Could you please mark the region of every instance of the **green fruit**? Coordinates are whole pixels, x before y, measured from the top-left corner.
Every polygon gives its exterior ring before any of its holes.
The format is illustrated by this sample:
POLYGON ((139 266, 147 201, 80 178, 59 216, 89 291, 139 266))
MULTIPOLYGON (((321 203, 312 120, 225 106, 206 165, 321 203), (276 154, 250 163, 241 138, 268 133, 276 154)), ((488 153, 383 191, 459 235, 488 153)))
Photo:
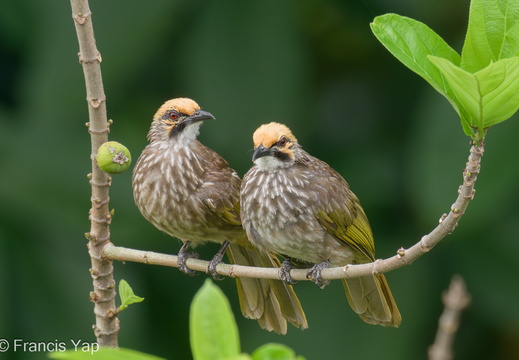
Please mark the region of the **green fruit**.
POLYGON ((113 141, 109 141, 104 143, 99 147, 98 152, 96 159, 100 169, 110 174, 118 174, 123 172, 128 169, 131 163, 131 155, 128 149, 123 145, 117 142, 113 141))

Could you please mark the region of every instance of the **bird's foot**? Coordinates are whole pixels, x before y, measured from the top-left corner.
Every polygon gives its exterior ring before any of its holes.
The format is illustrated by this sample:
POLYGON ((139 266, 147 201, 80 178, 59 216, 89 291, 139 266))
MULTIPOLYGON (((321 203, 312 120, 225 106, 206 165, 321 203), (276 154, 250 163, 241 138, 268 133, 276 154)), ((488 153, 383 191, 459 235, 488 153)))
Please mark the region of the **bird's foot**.
POLYGON ((288 284, 293 285, 297 284, 299 282, 296 280, 294 280, 290 274, 291 269, 295 266, 292 262, 292 259, 287 257, 283 262, 280 269, 280 276, 281 280, 288 284))
POLYGON ((186 262, 189 258, 195 258, 195 259, 199 258, 199 254, 196 252, 186 252, 187 249, 189 245, 189 242, 185 242, 181 248, 178 254, 178 262, 179 270, 187 275, 192 276, 196 275, 196 271, 192 270, 187 267, 186 262))
POLYGON ((225 277, 218 274, 216 268, 218 264, 220 264, 223 258, 225 251, 229 245, 228 241, 224 242, 219 250, 210 262, 207 268, 206 273, 212 276, 213 279, 216 280, 220 281, 224 279, 225 277))
POLYGON ((330 280, 328 280, 322 279, 321 275, 321 271, 326 268, 330 267, 330 262, 329 260, 325 260, 321 262, 317 264, 316 264, 307 271, 307 275, 306 276, 307 278, 312 280, 319 288, 324 289, 330 282, 330 280))

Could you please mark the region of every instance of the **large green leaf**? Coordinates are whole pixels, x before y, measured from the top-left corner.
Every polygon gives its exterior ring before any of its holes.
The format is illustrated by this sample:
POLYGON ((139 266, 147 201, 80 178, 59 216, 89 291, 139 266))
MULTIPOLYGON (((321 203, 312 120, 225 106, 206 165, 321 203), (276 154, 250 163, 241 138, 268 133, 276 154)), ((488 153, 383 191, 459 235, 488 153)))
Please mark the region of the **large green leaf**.
POLYGON ((474 73, 484 68, 492 62, 519 55, 519 2, 515 0, 472 0, 471 2, 468 28, 462 53, 461 68, 472 73, 474 73))
POLYGON ((190 316, 190 341, 193 354, 194 360, 215 360, 240 357, 240 349, 239 336, 236 323, 227 299, 221 290, 208 278, 202 287, 195 296, 191 305, 190 316))
POLYGON ((252 355, 252 360, 305 360, 305 358, 301 356, 296 356, 295 352, 290 348, 284 345, 275 343, 270 343, 262 346, 255 350, 252 355))
POLYGON ((477 127, 480 131, 505 120, 512 116, 519 108, 519 57, 505 59, 492 63, 480 71, 473 74, 442 58, 430 56, 431 62, 435 64, 448 81, 455 95, 455 100, 459 108, 464 110, 469 117, 467 120, 471 126, 477 127))
POLYGON ((386 14, 375 18, 371 26, 372 31, 379 41, 398 59, 409 68, 423 78, 450 101, 452 100, 452 93, 449 87, 438 68, 431 63, 427 57, 429 55, 444 58, 457 65, 460 64, 460 55, 448 45, 442 38, 426 25, 418 21, 395 14, 386 14))

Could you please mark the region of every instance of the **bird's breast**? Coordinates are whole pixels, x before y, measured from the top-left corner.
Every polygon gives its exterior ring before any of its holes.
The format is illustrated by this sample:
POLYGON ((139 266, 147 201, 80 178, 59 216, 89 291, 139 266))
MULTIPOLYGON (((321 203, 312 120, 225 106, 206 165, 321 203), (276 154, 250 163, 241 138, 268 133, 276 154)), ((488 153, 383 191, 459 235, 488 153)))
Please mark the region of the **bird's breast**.
POLYGON ((317 221, 314 212, 314 207, 317 201, 317 194, 311 187, 310 178, 303 173, 296 174, 281 170, 279 171, 256 171, 247 175, 242 188, 242 214, 246 231, 249 224, 257 233, 258 237, 251 236, 256 239, 256 245, 263 249, 302 260, 315 263, 324 260, 328 243, 335 242, 317 221))
POLYGON ((133 178, 133 188, 135 202, 144 217, 163 232, 186 241, 200 242, 211 241, 221 242, 225 241, 224 237, 229 236, 226 231, 235 232, 224 227, 221 232, 217 231, 221 220, 214 215, 199 196, 198 192, 205 186, 206 171, 203 161, 198 154, 187 147, 172 149, 167 147, 161 148, 157 146, 150 146, 144 150, 135 167, 133 178))

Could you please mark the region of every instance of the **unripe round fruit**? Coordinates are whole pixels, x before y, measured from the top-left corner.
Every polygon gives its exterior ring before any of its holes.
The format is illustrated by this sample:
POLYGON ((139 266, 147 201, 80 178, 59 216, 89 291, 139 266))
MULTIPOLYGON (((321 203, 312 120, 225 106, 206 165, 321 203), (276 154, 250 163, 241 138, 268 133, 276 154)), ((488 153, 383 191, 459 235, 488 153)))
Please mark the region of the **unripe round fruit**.
POLYGON ((128 149, 123 145, 117 142, 113 141, 109 141, 104 143, 99 147, 98 152, 96 159, 100 169, 110 174, 118 174, 123 172, 128 169, 131 163, 131 155, 128 149))

